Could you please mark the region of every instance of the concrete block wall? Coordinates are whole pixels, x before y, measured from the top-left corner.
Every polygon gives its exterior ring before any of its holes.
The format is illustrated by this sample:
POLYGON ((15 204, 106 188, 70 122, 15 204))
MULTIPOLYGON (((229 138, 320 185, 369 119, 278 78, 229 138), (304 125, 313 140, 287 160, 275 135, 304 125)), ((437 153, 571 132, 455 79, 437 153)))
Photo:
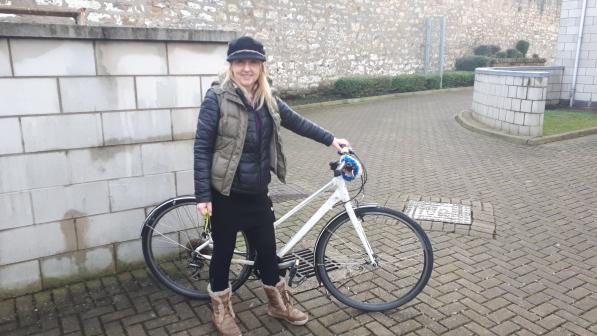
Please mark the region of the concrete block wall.
MULTIPOLYGON (((578 107, 588 107, 597 108, 597 0, 586 0, 586 8, 582 38, 580 45, 580 55, 577 73, 576 87, 574 97, 574 105, 578 107)), ((568 104, 572 91, 577 43, 584 0, 563 0, 562 3, 558 37, 557 40, 554 64, 565 67, 562 79, 562 89, 560 97, 563 103, 568 104)))
POLYGON ((140 36, 147 36, 145 40, 128 41, 85 38, 26 38, 0 35, 0 174, 0 297, 16 295, 70 282, 83 278, 116 271, 142 261, 139 237, 146 210, 167 198, 193 192, 192 167, 192 147, 198 112, 204 93, 225 65, 226 41, 234 37, 234 33, 203 34, 202 38, 188 41, 168 40, 169 34, 155 34, 153 30, 133 29, 140 36))
POLYGON ((507 133, 519 136, 541 136, 543 131, 544 110, 547 97, 549 72, 541 71, 505 70, 501 68, 477 68, 475 72, 475 79, 472 109, 472 114, 475 119, 484 124, 507 133))
POLYGON ((560 105, 560 99, 562 92, 562 82, 564 70, 564 66, 518 66, 516 67, 500 67, 499 70, 526 71, 545 71, 549 73, 548 78, 547 85, 546 102, 546 107, 555 106, 560 105))

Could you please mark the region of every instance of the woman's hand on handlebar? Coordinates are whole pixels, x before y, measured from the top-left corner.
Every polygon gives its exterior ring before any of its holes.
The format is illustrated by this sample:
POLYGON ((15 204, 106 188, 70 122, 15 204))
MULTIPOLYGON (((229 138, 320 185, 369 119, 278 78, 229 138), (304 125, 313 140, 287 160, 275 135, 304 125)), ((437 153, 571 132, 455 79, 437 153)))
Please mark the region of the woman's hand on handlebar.
POLYGON ((349 144, 348 140, 340 138, 334 138, 332 145, 333 146, 337 149, 340 150, 344 147, 351 147, 350 142, 349 144))
POLYGON ((210 217, 212 214, 212 203, 210 202, 206 202, 202 203, 198 203, 197 206, 197 210, 200 215, 204 217, 206 213, 208 213, 210 217))

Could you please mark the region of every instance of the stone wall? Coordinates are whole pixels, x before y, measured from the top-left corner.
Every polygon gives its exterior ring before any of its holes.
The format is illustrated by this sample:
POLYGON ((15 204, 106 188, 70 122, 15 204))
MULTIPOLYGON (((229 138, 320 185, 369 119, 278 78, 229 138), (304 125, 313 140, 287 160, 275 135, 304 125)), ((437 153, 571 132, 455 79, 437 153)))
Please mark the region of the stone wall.
MULTIPOLYGON (((88 8, 88 21, 90 25, 105 25, 229 30, 252 35, 264 41, 269 57, 271 74, 277 86, 285 91, 313 87, 342 76, 362 74, 375 75, 390 75, 423 71, 425 17, 446 15, 446 68, 452 68, 456 58, 472 53, 473 48, 481 44, 498 44, 504 49, 513 47, 517 40, 524 39, 530 42, 529 55, 536 53, 552 62, 560 12, 560 0, 507 0, 501 1, 471 0, 450 0, 446 1, 426 0, 401 1, 389 0, 318 1, 312 0, 297 1, 283 0, 189 0, 185 1, 159 0, 104 1, 98 0, 0 0, 0 5, 36 5, 55 8, 88 8)), ((433 65, 437 64, 438 35, 435 33, 431 58, 433 65)), ((40 18, 4 16, 1 20, 45 20, 40 18)))
POLYGON ((194 34, 162 29, 112 29, 76 27, 65 29, 55 26, 53 32, 43 26, 0 24, 0 157, 0 296, 35 290, 103 273, 112 273, 142 260, 139 237, 146 210, 153 205, 173 196, 193 193, 192 170, 192 148, 199 104, 215 75, 213 70, 223 65, 227 41, 235 36, 232 32, 202 32, 201 38, 193 38, 194 34), (13 35, 38 35, 45 32, 47 38, 21 38, 13 35), (126 40, 93 38, 111 35, 126 40), (55 39, 69 35, 78 39, 55 39))
POLYGON ((472 117, 484 124, 507 133, 519 136, 541 136, 543 131, 543 122, 549 72, 545 71, 504 70, 503 68, 477 68, 475 72, 475 79, 472 109, 472 117))
MULTIPOLYGON (((580 57, 578 65, 575 95, 574 93, 575 106, 582 107, 590 107, 597 108, 597 0, 587 0, 587 4, 584 24, 583 35, 580 50, 580 57)), ((564 66, 565 68, 562 84, 562 88, 561 99, 563 104, 568 104, 571 96, 573 77, 578 35, 580 26, 582 7, 583 0, 563 0, 562 5, 559 33, 557 40, 557 46, 554 64, 564 66)))

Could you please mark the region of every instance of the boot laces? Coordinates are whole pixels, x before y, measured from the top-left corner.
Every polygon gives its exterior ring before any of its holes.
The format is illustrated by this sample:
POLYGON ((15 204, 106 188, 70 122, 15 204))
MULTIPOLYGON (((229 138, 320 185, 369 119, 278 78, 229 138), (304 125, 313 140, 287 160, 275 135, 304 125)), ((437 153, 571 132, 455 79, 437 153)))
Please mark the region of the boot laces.
POLYGON ((226 315, 230 315, 232 318, 233 314, 232 316, 231 300, 228 300, 227 304, 224 302, 218 302, 217 308, 220 321, 221 322, 225 319, 226 315))
POLYGON ((292 303, 293 299, 294 298, 292 293, 290 292, 286 286, 285 285, 281 291, 281 293, 282 299, 287 310, 290 311, 294 308, 292 303))

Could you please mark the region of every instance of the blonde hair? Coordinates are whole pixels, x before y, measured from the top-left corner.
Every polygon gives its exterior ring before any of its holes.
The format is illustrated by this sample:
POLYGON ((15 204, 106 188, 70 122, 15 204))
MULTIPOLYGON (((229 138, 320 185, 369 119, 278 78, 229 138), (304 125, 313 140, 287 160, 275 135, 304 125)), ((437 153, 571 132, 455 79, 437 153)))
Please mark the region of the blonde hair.
MULTIPOLYGON (((265 103, 270 112, 273 111, 277 104, 272 92, 272 89, 269 83, 267 73, 267 69, 263 61, 260 66, 260 72, 257 80, 255 84, 254 101, 258 103, 256 108, 258 109, 262 108, 265 103)), ((230 64, 223 74, 222 87, 230 83, 242 90, 246 98, 249 94, 244 87, 238 84, 234 77, 230 64)))

